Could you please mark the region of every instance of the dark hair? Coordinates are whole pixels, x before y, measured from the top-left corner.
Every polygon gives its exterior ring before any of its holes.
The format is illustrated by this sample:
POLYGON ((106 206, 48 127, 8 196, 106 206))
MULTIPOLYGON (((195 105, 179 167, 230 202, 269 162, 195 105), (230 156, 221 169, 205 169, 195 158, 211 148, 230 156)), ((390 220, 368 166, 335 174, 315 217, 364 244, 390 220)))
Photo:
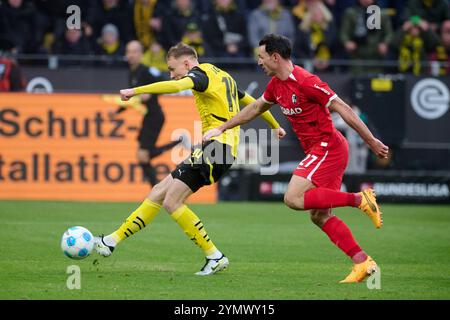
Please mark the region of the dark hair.
POLYGON ((273 34, 268 34, 263 37, 259 43, 259 46, 265 45, 266 52, 270 55, 274 53, 278 53, 282 58, 286 59, 290 59, 291 55, 292 47, 291 41, 286 37, 281 35, 273 34))
POLYGON ((192 47, 188 45, 181 42, 170 48, 167 54, 166 58, 168 59, 171 57, 178 58, 185 55, 191 56, 195 58, 196 59, 198 59, 197 53, 195 49, 192 47))

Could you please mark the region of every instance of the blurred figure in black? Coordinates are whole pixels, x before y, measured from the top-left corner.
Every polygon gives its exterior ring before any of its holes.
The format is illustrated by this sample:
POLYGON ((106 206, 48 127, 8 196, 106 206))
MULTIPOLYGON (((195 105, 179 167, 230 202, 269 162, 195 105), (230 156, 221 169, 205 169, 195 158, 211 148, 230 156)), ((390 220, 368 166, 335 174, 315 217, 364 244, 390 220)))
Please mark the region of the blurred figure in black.
POLYGON ((162 24, 161 31, 159 35, 158 41, 167 51, 172 46, 181 41, 187 29, 187 25, 193 23, 200 27, 203 31, 203 27, 201 18, 201 14, 197 9, 193 0, 175 0, 162 17, 162 24))
POLYGON ((12 42, 15 49, 18 53, 31 53, 36 52, 38 45, 35 36, 36 27, 35 10, 33 3, 21 0, 8 0, 0 2, 0 34, 3 38, 7 37, 12 42))
POLYGON ((134 38, 133 35, 133 19, 132 6, 128 1, 120 0, 89 0, 95 3, 93 9, 95 20, 93 23, 94 34, 94 38, 98 38, 101 36, 102 28, 107 24, 113 24, 118 28, 121 39, 126 43, 134 38))
MULTIPOLYGON (((171 149, 181 142, 186 149, 189 143, 186 137, 180 137, 180 139, 161 146, 155 146, 165 119, 164 114, 158 100, 158 95, 142 94, 141 101, 147 106, 147 112, 143 119, 140 131, 138 136, 139 146, 137 153, 137 159, 143 171, 145 177, 153 187, 158 181, 155 169, 151 164, 150 160, 171 149)), ((126 56, 129 66, 129 86, 134 87, 146 85, 155 82, 163 80, 160 73, 157 69, 143 65, 141 61, 143 54, 143 47, 139 41, 131 41, 126 46, 126 56)), ((123 106, 116 111, 119 113, 125 110, 123 106)))
POLYGON ((25 80, 20 69, 19 65, 10 56, 11 52, 14 48, 14 43, 9 40, 0 38, 0 92, 14 92, 23 91, 25 87, 25 80))
POLYGON ((33 33, 39 45, 38 49, 38 53, 51 53, 54 46, 56 46, 55 42, 61 41, 67 28, 67 20, 74 12, 74 6, 78 7, 80 11, 80 26, 84 37, 91 47, 95 44, 93 25, 97 19, 95 15, 96 13, 96 2, 91 0, 59 0, 55 1, 43 0, 32 0, 33 3, 36 9, 34 15, 37 22, 37 26, 33 33), (70 14, 66 11, 71 7, 70 14))
MULTIPOLYGON (((358 0, 355 5, 346 9, 341 19, 342 23, 339 32, 339 40, 344 48, 348 59, 355 60, 383 60, 389 55, 389 46, 394 34, 390 17, 383 11, 380 12, 380 29, 368 29, 367 24, 369 14, 367 11, 368 7, 376 4, 376 0, 358 0)), ((354 74, 358 74, 377 73, 384 72, 384 67, 383 63, 378 63, 378 65, 370 66, 359 62, 351 66, 350 71, 354 74)))
POLYGON ((85 65, 89 63, 85 61, 81 61, 77 56, 87 55, 92 53, 90 44, 84 35, 82 29, 66 29, 62 37, 54 42, 52 49, 52 54, 67 55, 74 56, 67 59, 63 59, 58 62, 62 66, 76 66, 85 65))

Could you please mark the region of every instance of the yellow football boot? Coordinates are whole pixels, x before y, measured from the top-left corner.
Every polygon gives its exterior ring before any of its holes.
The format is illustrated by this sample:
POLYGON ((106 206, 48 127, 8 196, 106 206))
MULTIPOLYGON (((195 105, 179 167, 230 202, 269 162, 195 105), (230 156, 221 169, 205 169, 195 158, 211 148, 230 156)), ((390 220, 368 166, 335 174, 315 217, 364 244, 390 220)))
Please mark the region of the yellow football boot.
POLYGON ((376 197, 375 193, 373 189, 366 189, 358 193, 361 195, 361 204, 357 207, 361 210, 371 219, 377 229, 381 228, 383 222, 382 217, 382 213, 376 201, 376 197))
POLYGON ((340 283, 350 283, 361 282, 376 271, 377 267, 378 268, 376 263, 369 255, 366 260, 363 262, 358 264, 354 264, 354 265, 351 272, 344 280, 340 281, 340 283))

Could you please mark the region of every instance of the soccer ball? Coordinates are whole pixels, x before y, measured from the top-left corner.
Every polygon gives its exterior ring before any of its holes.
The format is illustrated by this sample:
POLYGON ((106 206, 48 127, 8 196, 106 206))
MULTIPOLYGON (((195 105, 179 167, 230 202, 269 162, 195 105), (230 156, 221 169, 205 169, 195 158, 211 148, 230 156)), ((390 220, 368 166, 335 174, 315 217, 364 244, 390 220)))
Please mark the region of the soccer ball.
POLYGON ((92 251, 94 247, 94 238, 91 232, 85 228, 80 226, 76 226, 68 229, 63 235, 61 241, 61 248, 66 256, 73 259, 77 259, 77 260, 86 258, 92 251))

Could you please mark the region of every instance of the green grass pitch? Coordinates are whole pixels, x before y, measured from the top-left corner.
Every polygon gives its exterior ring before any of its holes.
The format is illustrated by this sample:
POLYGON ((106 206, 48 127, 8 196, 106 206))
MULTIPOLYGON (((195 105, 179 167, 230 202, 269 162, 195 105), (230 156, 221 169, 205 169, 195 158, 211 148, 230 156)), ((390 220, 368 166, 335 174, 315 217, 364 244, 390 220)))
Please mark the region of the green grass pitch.
POLYGON ((230 258, 230 267, 224 272, 208 277, 193 276, 204 263, 203 254, 185 235, 163 210, 149 227, 122 243, 110 258, 99 257, 95 253, 81 261, 72 260, 64 256, 60 248, 60 236, 69 226, 82 225, 95 234, 112 232, 139 203, 94 203, 27 201, 0 201, 0 299, 150 299, 154 300, 185 299, 195 300, 200 299, 286 299, 290 300, 311 299, 450 299, 450 206, 406 205, 383 205, 384 227, 377 231, 369 219, 354 208, 339 209, 334 212, 349 225, 359 243, 379 264, 381 271, 381 289, 368 289, 366 283, 352 284, 337 284, 350 271, 351 263, 310 220, 306 213, 292 211, 280 203, 220 203, 216 205, 190 205, 203 222, 213 241, 230 258), (81 289, 69 290, 66 285, 69 265, 78 265, 81 271, 81 289))

